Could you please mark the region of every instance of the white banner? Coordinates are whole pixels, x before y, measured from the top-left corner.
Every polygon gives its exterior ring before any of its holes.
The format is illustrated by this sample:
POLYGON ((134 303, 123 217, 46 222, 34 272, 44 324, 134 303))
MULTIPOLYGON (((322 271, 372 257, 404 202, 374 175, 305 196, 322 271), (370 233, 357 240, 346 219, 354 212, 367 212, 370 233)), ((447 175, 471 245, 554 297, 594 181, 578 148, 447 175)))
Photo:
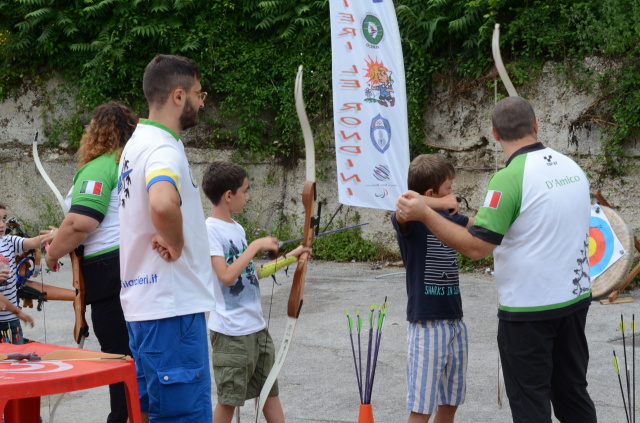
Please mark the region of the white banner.
POLYGON ((398 25, 392 0, 330 0, 332 55, 333 101, 339 202, 348 205, 391 210, 395 210, 396 197, 407 190, 407 179, 409 163, 409 149, 405 73, 398 25))

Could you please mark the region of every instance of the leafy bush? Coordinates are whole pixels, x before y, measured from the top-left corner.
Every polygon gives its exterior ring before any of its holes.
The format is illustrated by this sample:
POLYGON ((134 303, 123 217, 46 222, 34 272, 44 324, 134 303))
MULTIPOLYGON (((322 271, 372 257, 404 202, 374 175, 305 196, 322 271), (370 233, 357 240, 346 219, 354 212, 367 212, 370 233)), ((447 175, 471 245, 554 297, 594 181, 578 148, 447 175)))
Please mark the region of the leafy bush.
MULTIPOLYGON (((188 55, 202 66, 204 89, 213 93, 210 100, 219 112, 210 122, 215 128, 209 138, 200 141, 221 148, 229 146, 244 151, 247 156, 274 156, 289 164, 301 155, 300 135, 292 99, 296 68, 305 65, 305 95, 309 115, 315 127, 332 119, 331 70, 328 0, 246 0, 242 2, 227 0, 0 0, 0 97, 10 95, 26 79, 60 73, 76 87, 76 103, 69 118, 49 117, 48 135, 55 144, 64 141, 68 133, 71 147, 76 146, 82 131, 69 129, 87 120, 89 111, 104 101, 118 99, 132 106, 142 116, 147 110, 140 90, 143 68, 158 52, 188 55)), ((589 54, 638 55, 636 41, 640 33, 640 4, 633 0, 558 0, 551 2, 544 0, 396 0, 396 7, 405 58, 412 156, 429 150, 424 144, 423 117, 428 110, 432 83, 443 76, 483 81, 492 63, 490 43, 494 23, 501 22, 503 53, 516 82, 525 83, 544 60, 568 60, 589 54)), ((613 100, 607 114, 613 126, 623 128, 610 133, 611 145, 621 144, 638 130, 633 115, 639 103, 629 84, 614 85, 606 97, 613 100)), ((632 60, 620 73, 623 79, 636 69, 632 60)), ((331 139, 331 131, 323 131, 323 136, 331 139)))
POLYGON ((479 260, 473 260, 459 253, 457 254, 458 266, 461 272, 465 273, 472 272, 478 270, 482 270, 489 269, 493 272, 494 266, 493 253, 479 260))
MULTIPOLYGON (((362 238, 362 227, 357 227, 321 236, 315 238, 313 244, 313 258, 319 260, 337 261, 341 262, 352 261, 367 261, 379 259, 392 254, 380 244, 362 238)), ((264 228, 255 222, 248 219, 243 213, 234 217, 244 227, 248 243, 265 236, 273 236, 283 241, 302 237, 302 233, 295 233, 287 218, 282 215, 275 227, 264 228)), ((300 245, 300 241, 287 243, 281 247, 280 254, 287 253, 300 245)), ((348 226, 341 220, 322 230, 330 231, 348 226)), ((358 224, 360 218, 357 214, 352 220, 351 225, 358 224)))

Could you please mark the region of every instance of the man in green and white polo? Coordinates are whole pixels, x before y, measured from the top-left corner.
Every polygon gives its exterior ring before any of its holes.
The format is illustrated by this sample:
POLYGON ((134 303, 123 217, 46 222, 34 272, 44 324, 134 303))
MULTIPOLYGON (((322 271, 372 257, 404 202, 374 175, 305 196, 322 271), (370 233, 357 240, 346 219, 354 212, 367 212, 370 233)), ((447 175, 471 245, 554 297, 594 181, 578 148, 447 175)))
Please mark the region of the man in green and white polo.
POLYGON ((588 236, 590 217, 589 183, 583 170, 570 158, 537 142, 538 121, 530 104, 520 97, 508 97, 497 103, 492 120, 492 133, 508 158, 506 167, 495 174, 489 183, 487 195, 476 217, 475 224, 468 230, 452 223, 427 206, 419 194, 409 191, 398 198, 396 211, 406 219, 423 221, 434 235, 446 244, 472 259, 479 259, 493 252, 499 301, 498 344, 513 421, 542 423, 551 422, 551 403, 555 416, 562 422, 596 423, 595 407, 587 391, 586 377, 589 355, 584 329, 591 296, 588 256, 588 236))

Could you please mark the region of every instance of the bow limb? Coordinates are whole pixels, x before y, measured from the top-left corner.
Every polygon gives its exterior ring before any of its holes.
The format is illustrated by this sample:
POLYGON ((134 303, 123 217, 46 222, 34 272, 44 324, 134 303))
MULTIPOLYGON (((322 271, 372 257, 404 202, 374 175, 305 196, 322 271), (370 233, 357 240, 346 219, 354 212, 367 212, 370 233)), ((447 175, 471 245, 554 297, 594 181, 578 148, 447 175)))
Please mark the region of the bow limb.
POLYGON ((499 40, 500 34, 500 24, 495 24, 494 32, 492 39, 492 52, 496 68, 508 92, 509 96, 518 96, 513 84, 510 79, 508 75, 505 67, 501 57, 499 40))
POLYGON ((89 334, 88 324, 85 317, 86 309, 84 280, 81 269, 81 259, 74 250, 69 253, 71 260, 72 270, 73 286, 76 291, 76 299, 73 304, 75 313, 74 336, 74 340, 78 343, 78 348, 82 348, 85 340, 89 334))
MULTIPOLYGON (((303 67, 299 66, 295 86, 295 96, 296 108, 303 134, 305 144, 306 178, 302 194, 302 202, 305 213, 305 219, 302 246, 310 248, 312 245, 316 228, 318 224, 318 220, 313 215, 315 208, 316 201, 315 168, 315 144, 307 115, 303 98, 302 85, 303 67)), ((306 278, 306 270, 309 257, 309 253, 302 253, 299 258, 288 303, 288 316, 297 319, 300 312, 306 278)))
MULTIPOLYGON (((303 237, 301 245, 310 248, 312 244, 319 219, 313 216, 316 202, 315 167, 315 145, 309 121, 306 113, 302 90, 302 83, 303 67, 300 66, 296 77, 295 88, 295 96, 296 108, 303 134, 305 144, 306 178, 302 194, 302 202, 305 213, 305 219, 303 237)), ((288 302, 287 321, 283 338, 273 366, 262 388, 259 398, 256 414, 256 422, 259 421, 261 413, 270 391, 283 365, 291 343, 303 301, 304 288, 306 280, 306 273, 309 254, 305 252, 299 256, 297 265, 288 302)))
POLYGON ((295 95, 296 109, 301 126, 302 131, 305 144, 306 176, 306 181, 315 183, 316 176, 315 173, 315 144, 310 124, 307 115, 304 102, 302 90, 303 66, 301 65, 298 70, 295 85, 295 95))
POLYGON ((38 132, 36 132, 35 138, 33 142, 33 156, 36 167, 43 178, 47 184, 53 192, 61 207, 64 215, 69 211, 62 195, 50 178, 43 167, 38 154, 37 146, 38 132))

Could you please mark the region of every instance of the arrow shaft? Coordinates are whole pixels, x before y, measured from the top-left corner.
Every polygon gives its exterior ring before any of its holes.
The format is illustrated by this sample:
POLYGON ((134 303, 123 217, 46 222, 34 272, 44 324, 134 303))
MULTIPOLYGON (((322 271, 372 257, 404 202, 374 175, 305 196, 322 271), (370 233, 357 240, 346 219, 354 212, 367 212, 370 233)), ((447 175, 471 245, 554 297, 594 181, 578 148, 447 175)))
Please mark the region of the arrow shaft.
MULTIPOLYGON (((315 235, 316 237, 319 236, 327 235, 333 233, 350 229, 366 225, 369 223, 367 222, 368 223, 363 223, 347 227, 332 230, 319 233, 319 234, 315 235)), ((279 242, 279 247, 283 246, 283 245, 303 240, 305 238, 302 237, 279 242)))

